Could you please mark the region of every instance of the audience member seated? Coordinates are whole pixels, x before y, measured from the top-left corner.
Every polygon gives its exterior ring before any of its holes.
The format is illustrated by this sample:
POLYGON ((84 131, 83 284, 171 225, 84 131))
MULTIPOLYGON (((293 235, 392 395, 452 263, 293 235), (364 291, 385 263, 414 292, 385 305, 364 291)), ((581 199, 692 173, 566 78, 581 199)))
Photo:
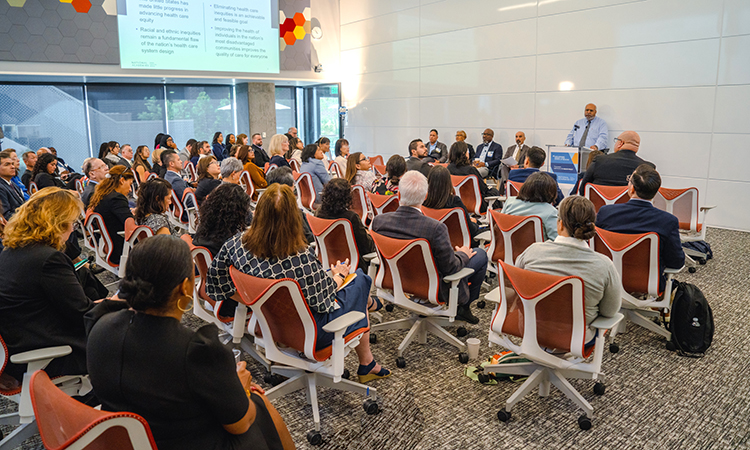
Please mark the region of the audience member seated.
MULTIPOLYGON (((94 305, 79 280, 71 259, 62 252, 66 242, 73 231, 74 222, 79 218, 82 205, 73 192, 54 187, 42 190, 18 208, 7 224, 3 241, 4 249, 0 255, 0 331, 11 355, 22 352, 52 346, 69 345, 74 350, 69 356, 54 359, 44 370, 51 376, 82 374, 86 373, 86 338, 82 317, 94 305)), ((9 363, 6 372, 20 381, 26 368, 9 363)), ((90 295, 98 296, 95 289, 90 295)))
MULTIPOLYGON (((243 164, 243 169, 248 172, 252 181, 255 190, 267 188, 267 183, 264 170, 254 164, 254 152, 252 146, 242 145, 237 149, 236 156, 243 164)), ((257 200, 258 195, 256 191, 253 200, 257 200)))
POLYGON ((518 169, 523 167, 527 151, 531 148, 525 144, 526 137, 524 131, 518 131, 515 135, 515 144, 509 147, 503 156, 503 160, 512 157, 516 162, 516 164, 509 166, 501 162, 500 170, 501 178, 499 181, 500 185, 504 190, 504 185, 508 178, 509 171, 513 169, 518 169))
POLYGON ((400 178, 406 173, 406 161, 401 155, 392 155, 386 163, 386 175, 385 179, 376 180, 376 184, 373 187, 373 192, 382 195, 396 195, 398 192, 398 186, 400 178))
POLYGON ((235 184, 239 185, 240 178, 242 173, 244 169, 242 164, 236 157, 230 157, 226 158, 221 162, 220 171, 222 182, 227 183, 235 184))
POLYGON ((240 146, 241 145, 249 145, 249 140, 248 135, 243 133, 243 134, 238 135, 236 139, 236 145, 240 146))
MULTIPOLYGON (((288 186, 293 189, 294 187, 294 177, 291 168, 283 167, 268 173, 267 178, 269 186, 275 183, 288 186)), ((304 235, 308 244, 313 243, 315 239, 307 221, 306 214, 302 209, 299 209, 300 215, 302 222, 304 235)))
POLYGON ((24 201, 28 200, 30 196, 27 189, 23 184, 19 176, 20 170, 20 159, 17 154, 16 150, 12 148, 6 149, 10 152, 11 158, 14 164, 15 170, 15 175, 10 179, 21 191, 23 195, 24 201))
POLYGON ((681 243, 679 232, 679 221, 677 217, 653 206, 652 201, 661 186, 661 179, 659 174, 648 162, 638 166, 628 178, 628 192, 630 199, 627 203, 602 206, 599 210, 596 221, 596 226, 609 231, 628 234, 637 234, 655 232, 659 235, 659 264, 662 275, 660 281, 660 291, 666 287, 666 278, 663 273, 665 268, 678 269, 683 267, 685 258, 681 243))
MULTIPOLYGON (((64 159, 58 156, 57 151, 55 147, 50 146, 49 149, 50 153, 54 155, 57 159, 58 169, 58 173, 61 174, 64 179, 66 174, 72 174, 76 173, 75 170, 65 163, 64 159)), ((128 161, 125 159, 126 163, 128 161)), ((13 149, 8 149, 11 150, 13 149)))
POLYGON ((472 162, 478 169, 483 178, 491 177, 500 178, 499 170, 503 154, 501 145, 493 141, 494 135, 494 131, 488 128, 482 133, 483 143, 477 146, 476 155, 476 159, 472 162))
POLYGON ((636 155, 639 149, 640 143, 640 136, 635 131, 623 131, 614 141, 613 153, 598 157, 588 168, 580 183, 579 191, 580 195, 585 195, 585 186, 589 183, 608 186, 625 186, 629 184, 627 178, 640 164, 646 164, 656 170, 656 166, 652 163, 644 160, 636 155))
POLYGON ((37 156, 35 152, 31 151, 26 151, 28 152, 23 153, 23 161, 26 168, 24 172, 21 177, 21 180, 28 191, 30 184, 33 179, 33 171, 35 164, 37 160, 37 156))
POLYGON ((349 156, 350 151, 349 147, 350 147, 348 140, 344 139, 338 139, 335 144, 334 151, 335 157, 334 161, 335 161, 341 174, 345 174, 347 170, 347 159, 349 156))
MULTIPOLYGON (((554 240, 541 243, 534 243, 519 256, 515 266, 528 270, 559 276, 575 275, 583 279, 584 285, 584 296, 586 323, 590 324, 597 316, 612 317, 619 311, 621 303, 621 285, 619 276, 611 260, 605 256, 595 252, 586 242, 595 235, 595 227, 596 213, 593 205, 589 200, 579 196, 565 198, 559 208, 559 216, 556 226, 558 235, 554 240)), ((595 337, 595 330, 588 328, 586 332, 585 341, 591 346, 595 337)))
POLYGON ((200 206, 200 221, 193 239, 195 245, 206 247, 213 256, 217 254, 223 244, 233 236, 250 226, 248 219, 250 211, 250 199, 240 186, 229 183, 224 183, 213 191, 200 206))
POLYGON ((362 153, 356 152, 349 156, 347 162, 347 166, 344 177, 351 185, 361 185, 366 192, 372 192, 374 184, 377 180, 377 177, 371 169, 371 165, 368 157, 362 153))
POLYGON ((134 178, 133 171, 117 164, 109 172, 108 177, 97 186, 89 202, 88 211, 92 210, 101 215, 112 242, 111 262, 118 264, 123 250, 124 238, 118 233, 124 230, 125 221, 133 216, 129 207, 127 196, 130 192, 134 178))
POLYGON ((523 216, 529 216, 533 215, 541 217, 544 235, 545 240, 550 239, 554 240, 557 236, 557 209, 551 204, 555 201, 557 193, 556 190, 557 184, 553 178, 546 172, 538 172, 531 175, 523 184, 517 197, 508 198, 503 207, 502 213, 510 215, 523 216))
POLYGON ((16 167, 11 155, 11 151, 7 149, 0 152, 0 178, 3 178, 0 182, 0 203, 2 206, 3 217, 7 220, 15 213, 16 209, 24 203, 24 198, 23 193, 19 187, 11 181, 16 173, 16 167))
MULTIPOLYGON (((235 135, 231 133, 227 135, 224 150, 224 156, 225 158, 230 156, 230 152, 233 146, 236 145, 236 139, 235 135)), ((246 135, 245 138, 247 137, 246 135)), ((248 144, 243 144, 246 145, 248 144)))
MULTIPOLYGON (((263 141, 262 137, 260 133, 254 133, 251 138, 255 156, 255 165, 261 168, 265 168, 266 163, 270 162, 270 158, 263 147, 263 141)), ((242 141, 238 140, 238 145, 247 145, 247 143, 242 141)))
MULTIPOLYGON (((456 138, 456 142, 463 142, 466 140, 467 136, 466 132, 462 130, 457 130, 455 138, 456 138)), ((472 145, 468 143, 466 143, 467 145, 469 154, 468 155, 469 161, 473 161, 475 157, 475 151, 472 145)))
POLYGON ((100 147, 99 158, 107 164, 109 168, 113 167, 115 165, 122 165, 126 167, 126 168, 130 168, 130 164, 126 160, 120 156, 120 152, 121 148, 119 143, 115 141, 112 141, 103 143, 100 147))
POLYGON ((290 166, 284 155, 289 151, 289 143, 287 137, 281 134, 277 134, 272 136, 269 145, 269 152, 270 158, 269 163, 274 164, 278 167, 290 166))
POLYGON ((38 157, 33 174, 33 179, 38 189, 42 189, 46 187, 56 187, 65 188, 65 185, 60 178, 56 176, 57 164, 57 160, 55 156, 50 153, 45 153, 38 157))
POLYGON ((218 161, 222 161, 224 158, 224 143, 223 134, 217 130, 214 135, 212 141, 211 146, 213 154, 217 159, 218 161))
MULTIPOLYGON (((478 298, 487 267, 487 256, 485 250, 478 248, 456 247, 455 252, 451 245, 448 230, 445 224, 423 215, 420 209, 428 193, 428 180, 418 171, 408 171, 401 179, 399 186, 400 205, 397 211, 378 215, 373 219, 372 230, 388 237, 399 239, 426 239, 430 245, 440 279, 467 267, 474 269, 474 273, 459 283, 459 293, 457 318, 474 324, 480 320, 471 313, 470 304, 478 298)), ((447 302, 450 283, 441 281, 439 297, 441 301, 447 302)))
POLYGON ((407 171, 420 171, 426 178, 431 168, 430 163, 435 163, 434 159, 428 156, 427 148, 421 139, 416 139, 411 141, 408 148, 410 156, 406 160, 406 167, 407 171))
POLYGON ((147 239, 134 248, 127 262, 127 277, 121 282, 119 295, 127 303, 120 308, 107 302, 97 306, 90 316, 92 321, 87 350, 89 355, 88 369, 94 390, 106 411, 129 411, 145 417, 159 450, 179 449, 293 448, 292 440, 280 416, 263 395, 264 391, 254 382, 244 362, 235 363, 231 350, 219 341, 216 326, 207 324, 195 331, 179 323, 185 311, 189 311, 193 292, 194 266, 187 244, 173 236, 155 236, 147 239))
POLYGON ((172 227, 166 213, 169 209, 172 202, 171 196, 172 192, 172 187, 167 181, 159 178, 155 178, 141 184, 138 190, 138 197, 134 215, 136 224, 148 226, 156 234, 174 234, 177 230, 172 227))
MULTIPOLYGON (((189 161, 196 167, 200 159, 207 155, 211 155, 211 146, 207 141, 203 141, 199 142, 195 139, 191 139, 188 143, 188 147, 185 149, 189 151, 187 161, 189 161), (195 141, 191 144, 190 141, 195 141)), ((184 161, 182 161, 182 156, 181 156, 181 162, 184 168, 184 161)), ((180 155, 182 155, 181 151, 180 155)))
POLYGON ((212 155, 201 159, 198 164, 197 168, 198 178, 198 182, 195 194, 199 207, 206 197, 217 187, 221 184, 220 178, 221 169, 219 164, 215 157, 212 155))
POLYGON ((177 151, 177 146, 174 142, 171 136, 166 134, 163 134, 160 139, 159 146, 159 147, 165 149, 163 150, 170 149, 177 151))
POLYGON ((315 144, 311 144, 306 146, 302 153, 302 164, 300 170, 301 173, 310 173, 316 194, 319 196, 322 191, 324 186, 331 178, 322 160, 324 156, 321 146, 315 144))
POLYGON ((324 164, 327 170, 328 165, 328 161, 327 156, 330 151, 330 139, 324 137, 320 137, 316 143, 321 150, 323 157, 321 158, 324 164))
POLYGON ((81 195, 81 199, 86 210, 89 204, 90 199, 94 192, 97 185, 104 180, 105 180, 108 174, 108 165, 98 158, 88 158, 83 162, 82 170, 89 180, 81 195))
POLYGON ((246 231, 231 238, 214 258, 207 279, 206 293, 216 301, 228 300, 237 292, 229 275, 229 267, 233 266, 245 273, 258 277, 279 279, 284 278, 293 278, 300 286, 316 323, 317 333, 316 349, 322 349, 332 344, 333 334, 324 331, 323 326, 350 311, 359 311, 365 313, 365 318, 347 328, 344 335, 363 328, 367 329, 355 350, 360 364, 358 371, 360 383, 389 376, 390 372, 376 363, 370 350, 369 335, 369 319, 367 314, 371 279, 361 269, 357 269, 356 277, 344 287, 344 279, 349 270, 348 262, 331 267, 329 272, 321 265, 314 252, 305 242, 295 197, 290 187, 274 183, 261 197, 256 208, 255 224, 246 231))
POLYGON ((436 129, 432 129, 429 134, 428 143, 426 146, 430 157, 437 162, 444 163, 448 160, 448 150, 447 146, 443 143, 438 141, 438 132, 436 129))
POLYGON ((178 200, 181 201, 184 191, 188 186, 184 179, 182 177, 180 172, 181 170, 179 157, 175 151, 170 149, 162 152, 161 155, 162 164, 167 170, 165 174, 164 179, 169 182, 176 195, 178 200))
POLYGON ((153 164, 152 167, 152 172, 156 174, 159 178, 164 178, 166 172, 166 168, 162 165, 161 158, 161 154, 167 149, 160 147, 154 150, 151 154, 153 164))
POLYGON ((357 214, 350 210, 352 203, 352 197, 351 186, 347 180, 340 178, 334 178, 324 187, 321 206, 316 212, 316 217, 327 219, 346 219, 351 222, 354 237, 359 255, 358 267, 366 271, 367 264, 362 256, 376 251, 373 241, 357 214))
POLYGON ((151 154, 150 149, 145 145, 137 146, 133 161, 132 169, 139 182, 144 182, 152 172, 152 167, 148 160, 151 154))
POLYGON ((473 175, 477 178, 482 199, 481 212, 487 211, 488 203, 485 199, 487 197, 500 195, 498 190, 487 186, 483 178, 476 167, 471 164, 467 154, 469 154, 466 142, 455 142, 451 147, 449 154, 449 164, 447 167, 451 175, 462 176, 473 175))
POLYGON ((296 137, 292 137, 289 141, 289 149, 284 156, 287 161, 295 160, 301 166, 301 153, 304 148, 304 144, 301 139, 296 137))
POLYGON ((197 148, 197 143, 198 143, 196 139, 190 138, 186 143, 184 148, 178 152, 178 156, 180 157, 181 163, 184 166, 186 162, 191 161, 192 156, 199 154, 197 148))
MULTIPOLYGON (((433 209, 452 209, 458 207, 462 208, 472 240, 475 237, 479 230, 476 220, 471 218, 465 206, 459 197, 455 195, 455 191, 452 184, 451 175, 447 168, 442 166, 436 166, 432 168, 428 177, 428 193, 422 206, 433 209)), ((450 151, 453 152, 453 146, 450 151)))
MULTIPOLYGON (((520 183, 524 183, 529 176, 540 171, 541 166, 543 165, 546 158, 546 152, 541 148, 534 146, 529 149, 526 154, 522 169, 515 169, 510 171, 508 177, 509 180, 520 183)), ((554 203, 556 206, 565 197, 557 184, 557 174, 550 172, 546 172, 554 179, 556 186, 556 197, 554 203)))

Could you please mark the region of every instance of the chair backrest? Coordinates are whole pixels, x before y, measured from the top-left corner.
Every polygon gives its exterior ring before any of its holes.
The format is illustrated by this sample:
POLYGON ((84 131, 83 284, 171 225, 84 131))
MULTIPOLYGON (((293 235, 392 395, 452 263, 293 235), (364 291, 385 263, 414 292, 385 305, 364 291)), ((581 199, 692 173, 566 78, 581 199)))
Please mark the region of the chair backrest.
POLYGON ((85 188, 85 181, 88 181, 88 179, 84 177, 75 180, 75 186, 78 193, 82 195, 85 188))
POLYGON ((522 338, 521 353, 532 357, 547 354, 542 348, 552 348, 581 357, 588 356, 584 350, 586 326, 584 299, 584 285, 582 279, 576 276, 558 276, 534 272, 518 268, 500 261, 498 268, 498 280, 501 287, 506 285, 506 279, 518 295, 509 299, 505 289, 500 288, 501 302, 492 319, 491 330, 496 333, 522 338))
POLYGON ((143 225, 137 225, 133 217, 131 217, 125 220, 124 227, 124 240, 132 245, 146 238, 154 235, 154 231, 150 227, 143 225))
POLYGON ((294 183, 297 193, 297 198, 298 206, 309 211, 313 211, 316 197, 316 194, 311 174, 307 172, 302 172, 297 176, 294 183))
POLYGON ((248 171, 243 171, 240 176, 240 180, 239 181, 240 185, 252 199, 255 191, 254 186, 252 182, 252 179, 248 171))
POLYGON ((437 271, 437 267, 428 241, 424 239, 394 239, 375 232, 371 232, 380 259, 380 263, 374 284, 379 288, 393 291, 394 295, 403 294, 411 294, 419 298, 427 300, 436 305, 441 304, 438 294, 440 281, 437 271))
POLYGON ((172 202, 169 208, 169 214, 172 220, 176 224, 184 224, 182 218, 184 211, 184 207, 181 200, 173 189, 171 192, 171 198, 172 202))
POLYGON ((149 181, 158 177, 158 175, 157 174, 152 172, 152 173, 149 174, 147 178, 147 181, 149 181))
POLYGON ((265 170, 265 174, 267 174, 271 171, 279 167, 278 166, 278 165, 274 163, 275 164, 270 164, 270 163, 266 165, 265 170))
POLYGON ((289 162, 290 166, 293 172, 294 171, 299 172, 300 170, 300 166, 299 162, 295 159, 290 159, 289 162))
POLYGON ((679 222, 679 228, 683 230, 688 230, 692 232, 700 232, 701 224, 698 224, 700 210, 698 201, 699 193, 698 189, 695 187, 680 189, 674 189, 661 187, 653 200, 654 206, 676 216, 679 222))
POLYGON ((310 214, 306 214, 307 221, 316 240, 319 256, 323 266, 327 268, 338 261, 342 262, 349 258, 350 263, 350 273, 354 273, 357 268, 359 260, 359 254, 353 232, 353 228, 351 222, 345 218, 339 219, 326 219, 318 218, 310 214))
POLYGON ((105 261, 113 267, 119 267, 119 260, 117 263, 110 261, 112 255, 113 247, 112 240, 101 215, 98 213, 88 211, 84 225, 88 232, 89 237, 93 242, 93 248, 101 259, 105 261))
POLYGON ((433 209, 422 206, 421 209, 425 216, 430 217, 443 223, 447 226, 452 247, 459 246, 471 247, 471 237, 465 215, 463 209, 459 207, 442 209, 433 209))
POLYGON ((29 192, 31 196, 39 190, 35 182, 33 181, 31 181, 29 187, 29 192))
POLYGON ((360 185, 352 185, 352 205, 350 209, 356 213, 360 218, 363 224, 365 224, 368 217, 369 209, 369 204, 365 192, 364 187, 360 185))
POLYGON ((474 175, 459 176, 451 175, 452 183, 455 189, 456 194, 462 201, 470 213, 481 214, 481 210, 482 198, 477 177, 474 175))
POLYGON ((593 202, 596 212, 603 206, 613 204, 627 203, 630 198, 627 192, 628 188, 627 186, 605 186, 588 183, 584 190, 584 197, 593 202))
POLYGON ((197 199, 195 195, 195 190, 189 187, 184 190, 182 202, 187 214, 188 222, 188 228, 190 233, 194 234, 197 229, 199 218, 198 206, 197 199))
POLYGON ((192 238, 189 234, 182 234, 181 239, 186 242, 189 246, 194 263, 198 272, 198 277, 197 284, 194 293, 194 307, 200 307, 200 301, 205 301, 212 305, 214 311, 214 315, 220 322, 228 323, 233 321, 233 317, 220 316, 218 313, 221 307, 222 302, 217 302, 207 295, 206 288, 208 269, 212 261, 213 256, 209 250, 205 247, 194 245, 192 238))
POLYGON ((399 200, 397 195, 381 195, 368 192, 367 195, 368 201, 374 216, 376 216, 384 213, 396 211, 399 206, 399 200))
POLYGON ((375 172, 376 175, 381 177, 386 175, 386 165, 374 164, 373 163, 372 168, 375 172))
POLYGON ((517 216, 505 214, 495 210, 490 210, 490 226, 491 236, 490 245, 487 251, 490 263, 495 263, 499 260, 509 264, 513 265, 520 254, 534 242, 544 242, 543 226, 541 218, 537 216, 517 216))
POLYGON ((654 297, 659 295, 660 270, 659 265, 659 239, 658 234, 654 232, 639 234, 624 234, 605 230, 597 227, 593 245, 594 250, 610 258, 620 276, 624 291, 628 293, 646 293, 654 297))
POLYGON ((77 401, 58 388, 44 371, 38 370, 32 375, 30 385, 30 397, 42 441, 46 449, 59 450, 69 448, 93 450, 136 450, 157 449, 149 425, 143 417, 129 412, 107 412, 98 410, 77 401))
POLYGON ((523 184, 523 183, 510 180, 507 180, 506 185, 506 196, 509 197, 517 197, 523 184))
POLYGON ((198 175, 195 167, 191 161, 186 161, 184 168, 190 178, 190 182, 194 182, 198 180, 198 175))
POLYGON ((370 158, 369 158, 371 165, 375 166, 373 165, 385 166, 385 164, 382 156, 380 155, 376 155, 370 158))
POLYGON ((333 176, 339 178, 343 178, 343 174, 342 174, 338 165, 335 160, 331 160, 329 163, 328 168, 328 172, 333 176))
MULTIPOLYGON (((2 375, 6 367, 10 357, 8 349, 6 344, 0 334, 0 375, 2 375)), ((0 385, 0 395, 6 396, 10 396, 15 395, 20 393, 22 389, 22 384, 18 383, 17 387, 8 387, 7 389, 0 385)))

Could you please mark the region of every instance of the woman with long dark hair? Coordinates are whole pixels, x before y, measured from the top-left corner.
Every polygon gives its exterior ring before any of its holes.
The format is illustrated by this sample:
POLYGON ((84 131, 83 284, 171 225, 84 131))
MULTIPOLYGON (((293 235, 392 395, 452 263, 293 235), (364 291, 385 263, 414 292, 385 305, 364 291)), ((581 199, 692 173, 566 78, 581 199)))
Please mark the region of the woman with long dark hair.
POLYGON ((226 143, 224 149, 224 158, 229 157, 231 148, 236 144, 236 139, 235 135, 231 133, 227 135, 226 139, 226 143))
POLYGON ((373 186, 377 179, 377 176, 372 172, 369 158, 361 152, 355 152, 348 157, 346 170, 344 178, 345 178, 353 185, 362 185, 366 192, 372 192, 373 186))
POLYGON ((459 141, 452 144, 449 153, 449 161, 448 170, 451 175, 463 176, 470 175, 475 175, 478 181, 480 191, 482 198, 481 212, 487 211, 488 203, 484 198, 499 195, 499 191, 493 188, 489 188, 486 184, 476 168, 470 162, 468 144, 463 141, 459 141))
POLYGON ((224 155, 223 134, 218 130, 214 135, 212 141, 212 151, 214 155, 218 161, 222 161, 224 159, 224 155))
POLYGON ((550 175, 544 172, 537 172, 528 177, 522 186, 517 197, 508 199, 503 206, 502 213, 507 214, 521 216, 535 215, 540 217, 543 221, 545 240, 550 239, 554 240, 557 236, 557 229, 556 225, 558 217, 558 211, 553 205, 557 197, 557 183, 550 175))
POLYGON ((57 159, 52 153, 44 153, 38 157, 32 174, 32 178, 38 189, 54 186, 55 187, 65 188, 65 185, 60 178, 56 177, 57 163, 57 159))
POLYGON ((447 168, 436 164, 430 171, 428 177, 428 191, 427 196, 423 204, 424 207, 434 209, 450 209, 458 207, 462 208, 472 239, 477 235, 479 228, 475 220, 471 218, 465 206, 459 197, 455 195, 455 190, 452 184, 451 175, 447 168))
POLYGON ((250 209, 250 199, 240 186, 229 183, 223 183, 210 194, 200 207, 200 214, 201 220, 193 240, 194 245, 205 246, 213 255, 217 255, 223 244, 233 236, 249 227, 247 220, 250 209))
POLYGON ((380 195, 396 195, 398 192, 398 184, 400 179, 406 172, 406 161, 401 155, 392 155, 388 160, 386 164, 386 175, 385 179, 378 180, 376 184, 372 187, 374 192, 380 195))
POLYGON ((199 160, 197 167, 198 179, 198 183, 195 194, 199 207, 206 197, 217 187, 221 184, 220 175, 220 166, 214 155, 209 155, 199 160))
POLYGON ((125 221, 133 216, 130 209, 127 196, 130 192, 134 177, 133 172, 120 165, 115 165, 109 172, 106 179, 98 184, 89 202, 88 210, 93 211, 101 215, 110 237, 113 249, 109 261, 118 265, 124 244, 124 238, 118 233, 124 230, 125 221))
POLYGON ((151 153, 147 145, 142 145, 137 147, 134 157, 134 161, 132 167, 134 174, 138 177, 138 181, 142 183, 142 182, 146 181, 152 170, 151 164, 149 163, 148 159, 151 153))
POLYGON ((172 187, 167 181, 159 178, 155 178, 141 184, 138 190, 138 197, 134 214, 135 222, 139 225, 145 225, 152 229, 155 234, 174 234, 177 230, 172 227, 166 214, 171 204, 172 187))

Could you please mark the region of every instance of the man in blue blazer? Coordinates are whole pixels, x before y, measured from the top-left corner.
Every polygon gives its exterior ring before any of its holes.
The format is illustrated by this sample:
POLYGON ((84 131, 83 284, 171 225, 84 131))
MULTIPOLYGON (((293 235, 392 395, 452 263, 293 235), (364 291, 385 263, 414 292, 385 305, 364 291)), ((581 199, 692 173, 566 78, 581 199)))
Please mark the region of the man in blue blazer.
POLYGON ((494 131, 488 128, 482 133, 483 143, 477 146, 476 157, 474 164, 483 178, 490 176, 498 178, 499 174, 499 170, 503 154, 501 145, 493 141, 494 135, 494 131))
POLYGON ((13 159, 11 150, 5 150, 0 153, 0 178, 3 178, 0 182, 0 202, 2 205, 2 212, 3 216, 6 220, 10 218, 17 208, 23 204, 24 200, 22 192, 12 181, 16 173, 16 167, 13 159))
MULTIPOLYGON (((522 163, 524 168, 511 170, 508 175, 508 179, 515 182, 523 183, 531 175, 539 171, 546 158, 546 152, 542 149, 536 146, 532 147, 526 152, 525 159, 522 163)), ((557 197, 555 203, 555 207, 565 198, 558 184, 557 191, 557 197)), ((547 172, 555 181, 557 184, 557 175, 551 172, 547 172)))
POLYGON ((665 268, 680 269, 684 264, 684 256, 679 233, 679 221, 675 216, 653 206, 652 200, 661 186, 661 179, 659 173, 648 164, 640 164, 628 179, 628 192, 630 199, 627 203, 602 206, 597 215, 596 226, 609 231, 628 234, 638 234, 650 232, 656 232, 659 236, 659 263, 662 274, 660 281, 660 291, 664 290, 666 283, 666 278, 663 273, 665 268))

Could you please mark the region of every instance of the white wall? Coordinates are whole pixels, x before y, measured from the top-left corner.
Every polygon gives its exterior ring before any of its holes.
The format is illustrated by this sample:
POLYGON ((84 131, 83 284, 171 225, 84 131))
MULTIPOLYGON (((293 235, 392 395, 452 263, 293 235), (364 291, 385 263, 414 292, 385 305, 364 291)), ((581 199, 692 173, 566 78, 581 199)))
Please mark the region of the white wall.
POLYGON ((750 230, 750 0, 340 0, 342 81, 345 102, 350 111, 345 132, 353 150, 388 156, 395 153, 406 155, 409 140, 419 137, 425 140, 431 127, 440 130, 440 140, 450 145, 457 129, 465 129, 472 144, 481 143, 480 133, 486 126, 495 129, 495 140, 507 148, 517 130, 526 131, 528 143, 541 146, 563 142, 574 121, 583 117, 584 104, 593 102, 610 127, 610 139, 626 129, 639 131, 642 143, 639 155, 657 165, 666 187, 698 186, 701 204, 718 204, 708 217, 709 225, 750 230), (574 83, 572 91, 559 91, 562 80, 574 83))

